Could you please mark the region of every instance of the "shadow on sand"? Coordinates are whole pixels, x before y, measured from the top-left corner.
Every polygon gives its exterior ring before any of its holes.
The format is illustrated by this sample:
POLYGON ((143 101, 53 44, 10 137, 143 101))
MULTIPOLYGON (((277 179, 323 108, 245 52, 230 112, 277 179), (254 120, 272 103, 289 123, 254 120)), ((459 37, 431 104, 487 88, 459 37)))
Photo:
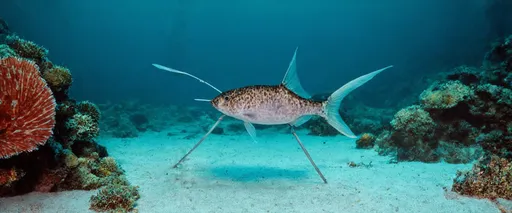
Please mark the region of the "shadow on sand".
POLYGON ((291 179, 295 180, 306 179, 308 176, 309 171, 303 170, 285 169, 273 167, 257 166, 251 166, 237 165, 235 166, 227 166, 213 167, 210 171, 211 174, 218 178, 223 179, 228 179, 233 181, 244 182, 251 182, 264 180, 275 179, 291 179))

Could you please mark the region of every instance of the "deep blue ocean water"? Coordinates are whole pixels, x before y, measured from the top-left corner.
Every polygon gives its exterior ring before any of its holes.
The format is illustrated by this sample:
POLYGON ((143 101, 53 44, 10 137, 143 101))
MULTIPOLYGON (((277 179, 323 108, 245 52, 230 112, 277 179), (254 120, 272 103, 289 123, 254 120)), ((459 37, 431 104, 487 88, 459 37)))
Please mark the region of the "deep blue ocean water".
POLYGON ((86 99, 97 102, 117 102, 129 99, 139 99, 147 103, 194 104, 192 98, 210 98, 216 95, 214 91, 189 79, 179 78, 154 69, 150 63, 158 63, 197 74, 223 90, 254 84, 276 84, 281 81, 295 47, 299 46, 298 69, 304 87, 312 93, 331 92, 353 78, 389 64, 395 65, 394 69, 354 93, 364 95, 368 104, 378 105, 387 100, 397 101, 399 92, 385 93, 381 91, 406 91, 412 88, 422 74, 436 72, 458 64, 479 64, 493 37, 493 22, 489 13, 487 4, 477 0, 433 1, 403 1, 399 0, 381 1, 337 1, 333 0, 311 1, 304 0, 260 1, 227 0, 221 1, 193 0, 112 1, 16 0, 5 0, 0 8, 0 13, 15 32, 48 48, 53 61, 67 65, 73 72, 74 82, 71 92, 77 99, 86 99))

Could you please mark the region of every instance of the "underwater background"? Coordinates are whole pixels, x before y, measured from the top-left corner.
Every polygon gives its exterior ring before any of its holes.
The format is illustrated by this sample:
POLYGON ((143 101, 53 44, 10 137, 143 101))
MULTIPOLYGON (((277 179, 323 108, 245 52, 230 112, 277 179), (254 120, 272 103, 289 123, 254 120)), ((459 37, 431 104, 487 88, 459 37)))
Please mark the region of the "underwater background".
POLYGON ((0 212, 364 212, 512 212, 512 8, 512 1, 503 0, 359 1, 290 1, 226 1, 182 0, 120 1, 4 0, 0 7, 0 212), (208 103, 193 101, 198 98, 213 99, 219 93, 193 79, 156 69, 152 64, 160 64, 196 75, 223 91, 251 85, 275 85, 281 83, 297 46, 297 71, 303 87, 317 100, 325 100, 334 91, 353 79, 389 65, 393 66, 351 93, 343 100, 339 114, 358 138, 345 137, 321 118, 314 118, 297 128, 297 133, 329 183, 323 185, 287 127, 255 125, 259 139, 255 144, 240 120, 227 118, 215 128, 202 145, 177 168, 171 167, 210 130, 221 114, 208 103))
POLYGON ((396 65, 387 75, 354 92, 374 96, 364 101, 381 106, 388 99, 394 103, 398 102, 400 94, 407 94, 407 89, 416 90, 417 75, 437 72, 457 64, 478 64, 495 35, 492 28, 493 16, 501 17, 497 11, 488 12, 486 1, 406 1, 394 0, 385 2, 373 1, 228 1, 182 0, 164 1, 154 0, 141 3, 137 1, 90 1, 86 2, 10 0, 4 2, 1 9, 3 18, 9 22, 12 29, 50 49, 53 60, 64 63, 74 70, 74 85, 70 91, 76 98, 102 102, 117 102, 135 97, 147 103, 195 104, 191 98, 212 97, 215 92, 189 79, 175 78, 167 73, 154 70, 150 63, 166 64, 176 69, 193 73, 224 89, 234 88, 254 84, 275 84, 281 81, 294 48, 300 46, 298 65, 303 86, 312 93, 331 92, 341 84, 366 72, 390 64, 396 65), (372 88, 383 87, 394 92, 384 97, 374 94, 372 88), (185 94, 176 91, 191 91, 185 94))

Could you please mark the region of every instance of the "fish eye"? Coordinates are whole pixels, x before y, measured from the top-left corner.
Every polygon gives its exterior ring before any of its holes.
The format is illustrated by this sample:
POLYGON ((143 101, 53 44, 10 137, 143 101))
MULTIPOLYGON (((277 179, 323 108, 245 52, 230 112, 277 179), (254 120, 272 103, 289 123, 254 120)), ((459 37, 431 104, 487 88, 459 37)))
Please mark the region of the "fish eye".
POLYGON ((224 98, 225 101, 229 100, 229 99, 226 95, 224 98))

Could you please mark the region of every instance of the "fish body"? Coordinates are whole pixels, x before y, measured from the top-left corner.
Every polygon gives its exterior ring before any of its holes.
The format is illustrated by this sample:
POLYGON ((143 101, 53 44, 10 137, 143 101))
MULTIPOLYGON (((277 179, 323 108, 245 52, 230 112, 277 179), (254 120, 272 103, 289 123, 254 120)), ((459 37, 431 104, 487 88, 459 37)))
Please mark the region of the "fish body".
POLYGON ((300 96, 288 89, 283 85, 254 85, 226 91, 222 93, 210 102, 219 111, 227 115, 249 123, 265 125, 276 125, 292 123, 303 116, 316 115, 323 115, 322 102, 314 101, 300 96))
POLYGON ((226 91, 211 100, 211 104, 218 110, 226 115, 242 120, 247 130, 255 141, 255 127, 251 124, 275 125, 282 124, 289 124, 293 126, 300 126, 309 120, 314 116, 320 116, 326 119, 328 123, 341 133, 350 138, 356 138, 356 136, 342 119, 339 114, 339 110, 341 102, 346 95, 363 84, 370 80, 376 75, 392 66, 385 67, 350 81, 330 95, 326 101, 315 101, 302 87, 296 69, 296 59, 297 49, 296 49, 283 80, 280 85, 258 85, 239 88, 226 91))

